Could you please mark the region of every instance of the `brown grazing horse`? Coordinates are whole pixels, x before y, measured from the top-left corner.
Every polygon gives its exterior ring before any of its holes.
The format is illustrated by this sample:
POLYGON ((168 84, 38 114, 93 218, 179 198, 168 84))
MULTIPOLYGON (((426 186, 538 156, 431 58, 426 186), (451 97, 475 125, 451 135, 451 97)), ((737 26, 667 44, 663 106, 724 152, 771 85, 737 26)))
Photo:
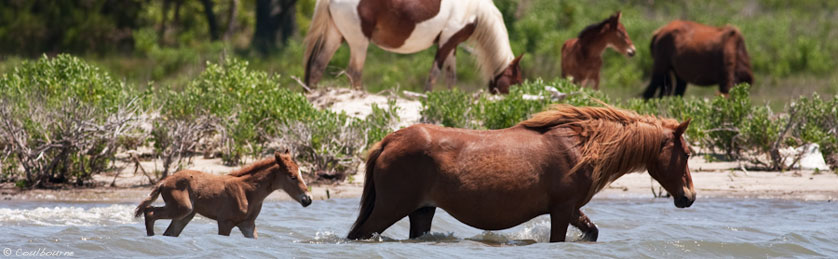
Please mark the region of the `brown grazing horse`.
POLYGON ((167 236, 178 236, 196 213, 217 221, 219 235, 228 236, 234 227, 238 227, 246 238, 257 238, 255 220, 261 210, 264 199, 275 190, 282 189, 291 197, 305 207, 311 204, 311 197, 306 193, 308 189, 296 164, 288 152, 283 153, 275 152, 275 157, 262 160, 225 175, 216 175, 190 170, 182 170, 162 180, 153 190, 147 199, 143 200, 136 209, 135 218, 144 215, 147 235, 154 236, 154 222, 159 219, 173 219, 163 235, 167 236), (152 207, 151 204, 161 193, 165 202, 165 207, 152 207))
POLYGON ((543 214, 551 214, 551 242, 564 241, 568 223, 580 229, 585 240, 595 241, 599 230, 580 210, 597 192, 624 174, 646 169, 674 198, 675 207, 690 207, 696 196, 687 163, 690 148, 682 135, 690 123, 641 115, 613 108, 585 107, 558 105, 510 128, 484 131, 448 128, 431 125, 415 125, 390 134, 372 148, 367 159, 365 181, 359 215, 348 235, 348 239, 364 239, 381 232, 407 215, 410 222, 410 239, 430 231, 435 208, 442 208, 463 223, 479 229, 494 230, 509 228, 543 214))
POLYGON ((719 92, 726 95, 733 86, 740 83, 753 83, 753 75, 751 70, 749 57, 743 37, 739 30, 731 26, 717 27, 709 26, 689 21, 676 20, 662 27, 655 32, 651 42, 651 53, 654 61, 651 81, 642 96, 646 99, 654 97, 656 91, 660 90, 659 97, 672 94, 672 74, 675 80, 674 95, 683 96, 687 83, 705 86, 719 84, 719 92))
POLYGON ((304 83, 314 88, 321 78, 324 70, 337 49, 346 41, 350 49, 350 60, 346 72, 353 87, 360 90, 362 73, 368 47, 370 42, 387 51, 404 54, 415 53, 426 49, 436 44, 438 49, 425 86, 425 91, 431 91, 439 74, 446 71, 449 90, 456 81, 455 61, 456 48, 461 42, 470 41, 474 43, 479 65, 484 76, 489 82, 489 90, 493 93, 508 93, 510 85, 518 84, 522 81, 519 63, 521 56, 514 57, 501 13, 490 0, 458 0, 452 1, 430 0, 318 0, 314 12, 311 25, 305 40, 306 49, 304 54, 305 72, 304 83))
POLYGON ((602 55, 606 48, 610 47, 629 57, 633 57, 636 51, 635 47, 626 31, 624 26, 620 22, 621 13, 620 11, 599 23, 590 25, 581 31, 577 38, 567 40, 562 47, 562 78, 572 77, 573 82, 583 86, 592 83, 595 90, 599 89, 600 70, 602 65, 602 55))

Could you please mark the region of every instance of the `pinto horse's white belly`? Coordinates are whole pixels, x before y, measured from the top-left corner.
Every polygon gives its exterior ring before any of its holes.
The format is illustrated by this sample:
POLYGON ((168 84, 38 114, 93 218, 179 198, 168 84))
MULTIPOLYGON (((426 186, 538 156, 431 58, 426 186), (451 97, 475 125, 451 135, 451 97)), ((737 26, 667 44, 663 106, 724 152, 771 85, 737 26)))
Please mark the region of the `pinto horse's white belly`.
MULTIPOLYGON (((475 20, 474 16, 467 17, 465 8, 468 1, 462 0, 442 0, 439 13, 435 16, 427 20, 418 23, 410 35, 401 46, 395 48, 376 45, 385 50, 396 53, 406 54, 415 53, 426 49, 435 44, 438 36, 441 42, 445 42, 452 35, 469 23, 475 20)), ((361 19, 358 13, 358 5, 361 0, 331 0, 330 5, 330 11, 333 20, 340 33, 350 46, 371 41, 363 33, 361 25, 361 19)))

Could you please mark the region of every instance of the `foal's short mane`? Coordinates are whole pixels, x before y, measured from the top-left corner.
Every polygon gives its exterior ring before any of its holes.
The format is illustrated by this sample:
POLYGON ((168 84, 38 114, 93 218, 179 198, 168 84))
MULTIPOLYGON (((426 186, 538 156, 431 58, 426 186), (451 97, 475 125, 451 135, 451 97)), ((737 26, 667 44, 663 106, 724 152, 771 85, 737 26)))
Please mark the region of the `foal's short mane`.
POLYGON ((275 165, 275 157, 270 157, 265 159, 264 159, 245 166, 239 169, 229 173, 229 175, 238 177, 253 173, 258 172, 267 168, 271 166, 275 165))
POLYGON ((663 128, 675 129, 679 124, 676 120, 668 119, 661 119, 653 116, 639 115, 633 112, 611 107, 576 107, 568 105, 555 105, 551 108, 535 115, 531 118, 518 124, 523 127, 543 131, 555 128, 564 127, 582 128, 580 132, 574 131, 581 141, 577 146, 581 156, 578 162, 571 171, 575 171, 585 168, 591 168, 593 185, 590 196, 603 188, 609 183, 624 174, 645 169, 647 162, 659 155, 661 146, 665 138, 663 128))
POLYGON ((600 22, 589 25, 582 30, 580 32, 577 37, 578 39, 582 39, 583 37, 587 37, 592 33, 596 34, 597 33, 601 30, 603 26, 604 26, 608 23, 610 19, 613 19, 610 17, 600 22))

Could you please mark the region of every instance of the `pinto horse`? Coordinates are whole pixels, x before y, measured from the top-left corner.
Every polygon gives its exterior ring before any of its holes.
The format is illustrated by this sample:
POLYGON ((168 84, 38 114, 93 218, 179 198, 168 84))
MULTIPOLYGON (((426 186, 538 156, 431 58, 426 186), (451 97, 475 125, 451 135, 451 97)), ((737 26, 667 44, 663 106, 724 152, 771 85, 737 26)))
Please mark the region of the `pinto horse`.
POLYGON ((675 207, 689 207, 696 197, 687 163, 690 149, 682 135, 690 123, 639 115, 632 112, 608 107, 575 107, 567 105, 558 105, 510 128, 484 131, 449 128, 419 124, 391 133, 369 151, 359 215, 348 235, 348 239, 364 239, 381 232, 405 216, 409 217, 411 239, 430 231, 435 208, 442 208, 463 223, 479 229, 494 230, 509 228, 543 214, 551 216, 551 242, 564 241, 569 223, 580 229, 585 240, 596 241, 599 230, 580 209, 600 190, 624 174, 646 169, 674 198, 675 207))
POLYGON ((660 28, 655 32, 650 45, 652 56, 654 61, 651 81, 642 96, 646 99, 652 98, 659 89, 659 97, 673 94, 672 80, 673 74, 675 81, 674 94, 682 97, 688 83, 704 86, 719 84, 719 92, 726 95, 733 86, 740 83, 753 83, 753 75, 751 70, 749 57, 743 37, 739 30, 731 26, 717 27, 709 26, 689 21, 676 20, 660 28))
POLYGON ((522 81, 519 63, 521 56, 514 57, 509 43, 508 36, 501 13, 490 0, 458 0, 452 1, 430 0, 317 0, 311 25, 305 40, 306 47, 304 57, 305 69, 304 84, 314 87, 321 78, 325 67, 345 39, 350 49, 350 61, 346 72, 353 87, 360 89, 362 73, 368 47, 370 42, 387 51, 405 54, 418 52, 436 44, 438 49, 425 86, 425 91, 430 91, 440 73, 446 71, 448 87, 452 87, 456 80, 455 67, 457 45, 468 40, 472 41, 476 47, 478 62, 484 77, 489 81, 489 90, 493 93, 508 93, 510 85, 518 84, 522 81))
POLYGON ((562 47, 562 78, 572 77, 573 82, 584 86, 592 82, 594 90, 599 90, 600 71, 602 64, 602 55, 606 48, 612 48, 629 57, 633 57, 636 51, 635 47, 626 31, 624 26, 620 22, 621 12, 618 12, 601 22, 590 25, 581 31, 577 38, 570 39, 565 42, 562 47))
POLYGON ((229 235, 233 227, 238 227, 246 238, 257 238, 255 219, 259 215, 264 199, 275 190, 282 189, 291 197, 305 207, 311 204, 311 199, 307 192, 307 188, 297 165, 287 151, 284 153, 276 152, 274 157, 259 161, 226 175, 216 175, 190 170, 180 171, 162 180, 153 190, 147 199, 143 200, 136 209, 135 218, 144 215, 147 235, 154 236, 154 222, 159 219, 173 219, 163 235, 167 236, 178 236, 196 213, 217 221, 219 235, 229 235), (150 206, 161 194, 166 205, 162 207, 150 206))

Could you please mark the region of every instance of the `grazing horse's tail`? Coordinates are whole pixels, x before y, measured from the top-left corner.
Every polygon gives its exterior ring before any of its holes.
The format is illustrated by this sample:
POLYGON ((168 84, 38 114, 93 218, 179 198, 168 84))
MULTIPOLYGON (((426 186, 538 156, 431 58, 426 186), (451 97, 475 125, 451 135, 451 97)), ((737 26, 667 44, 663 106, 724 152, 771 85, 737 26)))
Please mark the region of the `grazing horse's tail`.
POLYGON ((309 29, 304 41, 305 48, 304 57, 304 65, 305 69, 304 82, 307 86, 309 83, 312 63, 314 63, 313 59, 317 57, 323 46, 324 42, 323 38, 333 24, 331 15, 329 9, 330 0, 317 0, 312 19, 309 29))
POLYGON ((360 236, 359 229, 362 224, 368 219, 373 210, 376 195, 374 186, 373 175, 376 160, 382 152, 384 145, 384 141, 382 140, 374 145, 368 152, 368 157, 365 166, 365 179, 360 206, 360 212, 347 237, 349 239, 354 239, 365 238, 360 236))
POLYGON ((149 207, 151 203, 155 201, 158 197, 160 193, 162 184, 158 184, 152 191, 149 195, 149 197, 144 200, 139 204, 135 210, 135 212, 134 216, 136 217, 140 217, 143 213, 145 209, 145 208, 149 207))

